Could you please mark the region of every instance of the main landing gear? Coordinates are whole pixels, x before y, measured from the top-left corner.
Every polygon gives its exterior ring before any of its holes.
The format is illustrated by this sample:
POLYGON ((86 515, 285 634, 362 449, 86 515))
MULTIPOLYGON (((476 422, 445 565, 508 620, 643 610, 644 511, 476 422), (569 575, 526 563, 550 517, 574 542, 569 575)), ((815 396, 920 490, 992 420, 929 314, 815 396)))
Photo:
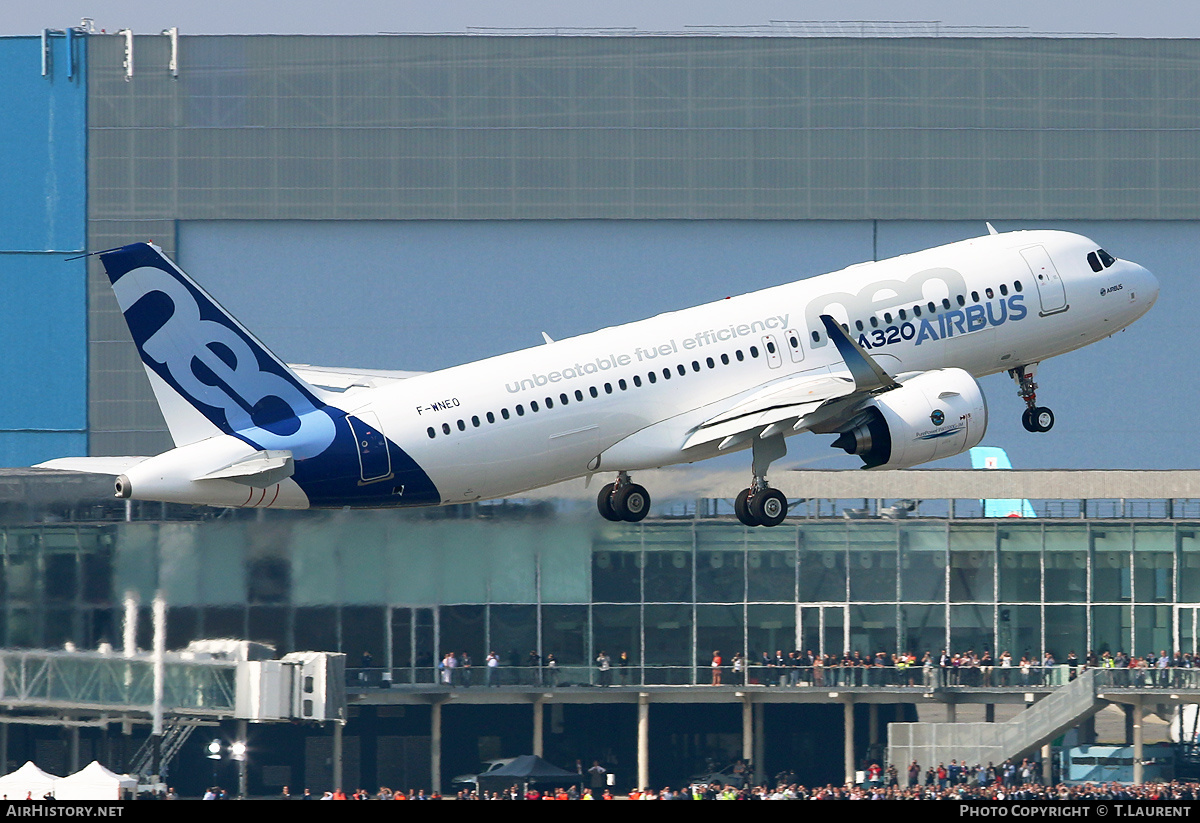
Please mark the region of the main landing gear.
POLYGON ((752 486, 741 491, 737 496, 734 503, 735 513, 739 521, 748 527, 761 526, 772 527, 781 524, 787 515, 788 507, 786 496, 776 488, 760 488, 756 489, 752 486))
POLYGON ((1025 400, 1027 408, 1022 415, 1022 423, 1025 429, 1030 432, 1047 432, 1054 426, 1054 414, 1049 408, 1036 406, 1036 393, 1037 385, 1033 380, 1038 363, 1033 363, 1028 365, 1009 370, 1009 374, 1018 383, 1018 395, 1025 400))
POLYGON ((736 497, 734 503, 735 514, 740 522, 749 527, 759 526, 770 527, 779 525, 786 517, 788 510, 787 498, 782 492, 767 485, 766 471, 770 463, 786 454, 786 446, 782 434, 766 438, 756 437, 753 442, 752 483, 750 487, 741 491, 736 497))
POLYGON ((619 472, 616 483, 607 484, 601 490, 597 499, 597 507, 602 517, 612 522, 638 522, 645 518, 650 508, 651 498, 645 488, 632 482, 627 472, 619 472))

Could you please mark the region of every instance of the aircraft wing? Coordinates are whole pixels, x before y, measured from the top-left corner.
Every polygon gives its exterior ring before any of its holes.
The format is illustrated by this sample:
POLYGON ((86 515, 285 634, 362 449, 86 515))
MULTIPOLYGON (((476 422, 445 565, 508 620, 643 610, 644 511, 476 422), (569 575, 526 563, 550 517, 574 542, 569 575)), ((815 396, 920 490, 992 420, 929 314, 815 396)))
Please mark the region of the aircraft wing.
POLYGON ((730 448, 760 433, 766 436, 780 432, 790 432, 804 428, 803 419, 829 401, 849 396, 856 392, 855 381, 847 374, 823 374, 812 376, 798 376, 773 383, 721 413, 703 422, 684 444, 685 449, 719 440, 721 449, 730 448), (774 432, 767 432, 767 428, 775 428, 774 432))
POLYGON ((329 391, 340 393, 359 388, 376 388, 395 383, 427 372, 383 370, 350 369, 316 366, 305 364, 286 364, 301 379, 312 386, 329 391))
POLYGON ((703 422, 685 441, 684 449, 720 440, 719 450, 731 448, 756 436, 765 437, 807 429, 806 418, 831 401, 869 395, 897 388, 899 384, 845 332, 843 328, 830 316, 822 314, 821 318, 830 339, 834 343, 846 366, 847 371, 816 375, 799 375, 772 383, 723 412, 703 422))

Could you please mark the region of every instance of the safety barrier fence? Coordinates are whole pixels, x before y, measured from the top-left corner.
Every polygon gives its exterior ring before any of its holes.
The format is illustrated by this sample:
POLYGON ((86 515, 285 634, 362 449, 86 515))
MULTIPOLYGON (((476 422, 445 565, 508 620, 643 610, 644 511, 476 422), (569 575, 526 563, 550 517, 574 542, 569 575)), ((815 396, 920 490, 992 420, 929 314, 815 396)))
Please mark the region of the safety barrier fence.
POLYGON ((621 666, 613 663, 605 670, 596 665, 528 666, 502 665, 494 668, 483 665, 444 667, 359 668, 347 670, 347 686, 352 689, 424 686, 463 687, 568 687, 719 686, 821 689, 871 688, 927 690, 954 689, 1042 689, 1062 687, 1089 670, 1095 674, 1097 685, 1109 688, 1174 689, 1200 689, 1200 669, 1176 668, 1088 668, 1057 665, 1046 667, 969 667, 965 668, 872 666, 833 667, 753 665, 738 671, 725 664, 715 673, 711 665, 621 666))

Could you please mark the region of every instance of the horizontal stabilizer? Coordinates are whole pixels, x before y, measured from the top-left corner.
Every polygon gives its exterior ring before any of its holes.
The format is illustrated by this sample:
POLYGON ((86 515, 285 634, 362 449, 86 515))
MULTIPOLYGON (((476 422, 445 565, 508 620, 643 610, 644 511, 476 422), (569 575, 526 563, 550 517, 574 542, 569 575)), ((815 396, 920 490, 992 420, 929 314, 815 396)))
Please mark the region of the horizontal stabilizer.
POLYGON ((296 376, 310 385, 327 391, 342 392, 358 388, 377 388, 399 382, 426 373, 417 371, 404 371, 357 369, 315 366, 304 364, 286 364, 296 376))
POLYGON ((117 476, 123 474, 130 468, 148 459, 144 456, 108 456, 106 457, 72 457, 52 459, 35 465, 34 468, 40 468, 96 474, 101 474, 117 476))
POLYGON ((257 488, 267 488, 293 475, 295 467, 292 453, 285 450, 262 450, 225 467, 194 478, 196 480, 229 480, 257 488))

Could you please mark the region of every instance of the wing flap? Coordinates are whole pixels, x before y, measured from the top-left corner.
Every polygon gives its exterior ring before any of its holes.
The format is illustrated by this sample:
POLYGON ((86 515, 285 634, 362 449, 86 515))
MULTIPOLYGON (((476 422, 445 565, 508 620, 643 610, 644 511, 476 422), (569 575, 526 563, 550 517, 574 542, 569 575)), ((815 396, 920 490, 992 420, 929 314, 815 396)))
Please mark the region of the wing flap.
POLYGON ((684 442, 685 449, 720 440, 722 449, 732 448, 766 429, 795 430, 802 428, 803 418, 831 400, 853 394, 856 390, 855 381, 848 376, 823 374, 818 376, 798 376, 774 383, 703 423, 684 442))

